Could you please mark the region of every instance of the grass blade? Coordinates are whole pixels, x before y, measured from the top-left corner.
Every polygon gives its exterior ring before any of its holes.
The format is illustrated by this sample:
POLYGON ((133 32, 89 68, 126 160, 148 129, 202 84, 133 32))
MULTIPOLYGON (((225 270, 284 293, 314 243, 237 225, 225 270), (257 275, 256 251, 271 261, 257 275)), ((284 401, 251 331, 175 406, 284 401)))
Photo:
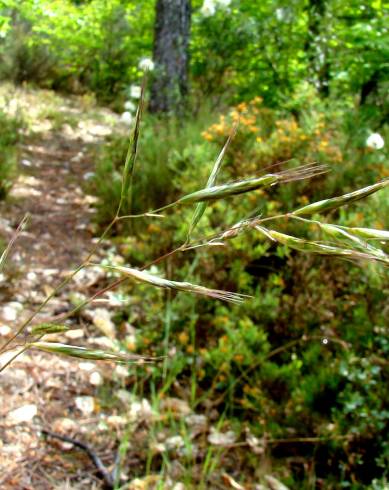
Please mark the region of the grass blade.
POLYGON ((137 157, 141 118, 143 113, 145 95, 146 81, 146 77, 144 77, 141 89, 141 95, 135 118, 135 126, 132 133, 129 146, 126 157, 122 178, 122 188, 120 201, 117 212, 118 217, 125 201, 127 200, 129 207, 129 212, 131 212, 131 201, 132 199, 131 192, 133 176, 137 157))
POLYGON ((27 223, 29 218, 29 214, 26 214, 18 226, 9 242, 0 257, 0 270, 2 270, 10 252, 16 240, 25 227, 27 223))
MULTIPOLYGON (((235 125, 217 159, 214 164, 212 171, 207 182, 206 188, 214 187, 215 182, 220 170, 223 159, 231 141, 234 136, 236 132, 236 127, 235 125)), ((187 237, 187 242, 189 242, 191 234, 203 215, 207 206, 206 202, 201 202, 197 204, 193 217, 190 225, 187 237)))

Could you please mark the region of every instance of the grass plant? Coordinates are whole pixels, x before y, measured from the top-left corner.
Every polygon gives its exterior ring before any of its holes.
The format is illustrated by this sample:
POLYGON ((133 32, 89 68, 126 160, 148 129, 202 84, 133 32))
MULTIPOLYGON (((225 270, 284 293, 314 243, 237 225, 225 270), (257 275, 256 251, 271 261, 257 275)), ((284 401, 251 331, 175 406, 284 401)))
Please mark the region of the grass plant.
MULTIPOLYGON (((129 148, 123 169, 121 198, 115 216, 106 228, 84 261, 59 284, 32 314, 0 348, 0 353, 4 352, 15 341, 32 325, 31 334, 21 350, 9 361, 0 367, 1 372, 22 352, 32 347, 52 352, 91 359, 112 360, 115 356, 111 354, 70 346, 36 342, 54 328, 55 322, 48 327, 33 324, 35 317, 47 304, 56 295, 70 282, 79 271, 90 265, 90 259, 116 223, 121 220, 160 217, 162 212, 182 205, 197 204, 188 231, 188 238, 184 244, 152 262, 156 263, 175 253, 191 250, 197 244, 190 241, 190 235, 200 220, 205 209, 203 205, 208 202, 223 199, 227 199, 238 194, 242 195, 247 194, 259 188, 269 188, 275 185, 317 176, 328 170, 325 166, 314 164, 302 165, 296 168, 230 183, 215 185, 216 180, 223 157, 233 136, 234 129, 220 153, 215 163, 205 188, 181 197, 177 200, 158 209, 136 214, 121 215, 121 211, 125 202, 129 203, 126 209, 131 209, 131 197, 145 95, 145 83, 144 83, 132 133, 129 148)), ((210 240, 202 240, 202 246, 223 245, 225 240, 234 237, 247 228, 254 228, 260 231, 271 240, 277 241, 305 253, 313 253, 347 258, 379 261, 389 265, 389 256, 380 249, 365 244, 366 250, 361 252, 360 228, 354 235, 350 228, 347 232, 340 229, 337 238, 340 244, 336 246, 326 243, 309 241, 263 227, 263 221, 294 217, 307 216, 338 208, 373 194, 389 185, 389 178, 375 184, 338 197, 330 198, 310 204, 291 212, 272 217, 258 217, 248 220, 243 220, 210 240)), ((212 289, 190 283, 164 279, 145 271, 127 267, 108 267, 125 276, 159 287, 203 295, 235 303, 241 303, 247 295, 212 289)), ((18 231, 2 254, 0 264, 3 265, 17 236, 18 231)), ((371 238, 377 238, 377 231, 364 229, 363 234, 371 238)), ((316 221, 319 226, 328 229, 330 225, 316 221)), ((382 230, 378 235, 387 237, 388 232, 382 230)), ((24 219, 18 230, 26 224, 24 219)), ((82 306, 89 304, 88 299, 82 306)), ((332 232, 337 228, 331 227, 332 232)))
MULTIPOLYGON (((129 364, 143 364, 159 360, 152 356, 148 357, 101 350, 93 350, 78 346, 44 341, 45 335, 55 332, 59 333, 65 330, 64 320, 89 304, 98 296, 126 282, 133 281, 167 291, 164 316, 163 366, 157 365, 162 381, 155 382, 155 405, 170 389, 182 368, 179 361, 171 357, 169 349, 175 305, 182 293, 199 295, 239 305, 249 308, 250 299, 248 295, 232 291, 209 288, 194 282, 172 279, 176 271, 170 267, 166 268, 166 277, 148 270, 152 265, 169 262, 170 258, 201 248, 226 247, 231 239, 244 239, 246 234, 260 232, 269 242, 282 244, 305 254, 324 255, 356 261, 376 262, 386 267, 389 263, 389 256, 380 246, 389 239, 389 231, 328 223, 320 216, 324 213, 338 210, 385 188, 389 185, 388 179, 343 195, 307 204, 293 211, 266 215, 255 209, 232 225, 225 224, 224 229, 217 228, 208 236, 194 238, 194 232, 206 214, 207 207, 237 196, 244 199, 260 188, 270 192, 275 184, 285 185, 297 180, 314 178, 329 170, 325 166, 317 164, 302 165, 289 169, 225 183, 216 183, 220 175, 221 164, 235 133, 234 128, 212 167, 209 178, 204 188, 188 193, 159 208, 132 214, 132 203, 137 173, 137 157, 145 88, 144 86, 121 179, 120 202, 113 218, 84 260, 51 292, 26 321, 22 322, 11 336, 0 348, 0 354, 12 349, 15 354, 0 367, 0 372, 7 368, 17 357, 27 350, 36 349, 51 353, 92 360, 103 360, 129 364), (114 266, 92 262, 92 258, 103 240, 107 238, 118 223, 138 219, 163 221, 168 212, 173 212, 178 219, 182 210, 194 205, 194 211, 181 244, 160 256, 152 259, 142 267, 114 266), (101 267, 115 273, 117 277, 110 285, 94 294, 70 312, 48 323, 36 323, 36 315, 83 269, 92 265, 101 267), (318 228, 323 234, 324 239, 311 240, 298 236, 301 225, 318 228), (292 227, 292 232, 286 233, 277 229, 283 222, 292 227)), ((222 353, 223 363, 219 363, 217 373, 208 392, 198 399, 198 369, 192 356, 190 400, 193 407, 215 392, 217 384, 224 383, 228 387, 219 398, 229 398, 230 407, 235 404, 233 389, 240 382, 249 382, 252 371, 263 361, 284 353, 299 343, 308 341, 315 336, 305 336, 278 349, 271 351, 252 364, 244 367, 235 379, 220 381, 225 372, 225 364, 234 363, 234 355, 222 353)), ((207 488, 209 478, 218 463, 222 450, 209 446, 204 458, 199 488, 207 488)), ((4 265, 21 230, 27 224, 25 218, 0 257, 0 268, 4 265)), ((195 351, 197 340, 194 322, 190 329, 189 346, 195 351)), ((154 455, 149 447, 146 459, 146 471, 152 473, 154 455)), ((175 427, 182 434, 190 454, 191 442, 183 427, 175 427)), ((121 455, 125 454, 128 447, 129 434, 125 433, 121 445, 121 455)), ((163 455, 163 468, 170 466, 168 456, 163 455)), ((317 441, 321 438, 294 438, 306 442, 317 441)), ((159 427, 153 425, 151 434, 159 427)), ((188 482, 192 478, 188 472, 188 482)), ((189 348, 187 358, 191 357, 189 348)))

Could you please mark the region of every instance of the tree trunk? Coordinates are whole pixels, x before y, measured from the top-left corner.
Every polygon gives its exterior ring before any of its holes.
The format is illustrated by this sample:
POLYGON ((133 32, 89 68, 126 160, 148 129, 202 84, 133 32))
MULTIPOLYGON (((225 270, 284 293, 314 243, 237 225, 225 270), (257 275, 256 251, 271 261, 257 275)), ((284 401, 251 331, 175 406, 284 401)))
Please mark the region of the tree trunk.
POLYGON ((154 45, 154 61, 155 65, 154 78, 151 91, 151 97, 149 108, 151 112, 170 113, 180 114, 184 107, 184 100, 188 90, 188 49, 190 29, 190 21, 191 13, 190 0, 157 0, 154 45))
POLYGON ((321 36, 325 35, 325 30, 322 25, 325 21, 325 17, 327 4, 326 0, 309 0, 307 8, 308 12, 308 34, 305 46, 305 50, 308 55, 308 60, 320 93, 325 97, 329 97, 330 67, 328 56, 327 42, 320 41, 321 36))

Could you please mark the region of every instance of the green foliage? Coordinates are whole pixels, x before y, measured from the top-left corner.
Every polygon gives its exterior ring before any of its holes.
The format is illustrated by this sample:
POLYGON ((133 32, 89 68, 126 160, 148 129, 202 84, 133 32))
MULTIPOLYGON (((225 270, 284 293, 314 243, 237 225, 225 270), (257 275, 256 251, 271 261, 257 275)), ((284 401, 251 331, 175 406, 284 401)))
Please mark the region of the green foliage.
MULTIPOLYGON (((365 112, 374 117, 378 128, 388 119, 387 63, 389 42, 386 26, 388 19, 387 8, 380 2, 368 0, 361 2, 346 2, 342 0, 307 2, 300 0, 287 5, 280 0, 250 1, 233 0, 228 7, 218 7, 212 15, 203 15, 200 0, 193 3, 191 46, 191 69, 193 93, 196 106, 205 94, 217 106, 223 101, 250 100, 260 93, 265 99, 267 105, 284 105, 303 80, 313 83, 325 97, 330 94, 351 100, 357 94, 365 112)), ((148 0, 123 2, 96 0, 88 2, 72 2, 68 0, 59 2, 3 0, 0 10, 0 42, 1 76, 11 78, 16 81, 33 81, 49 87, 78 92, 88 89, 119 107, 119 101, 128 95, 128 86, 140 78, 139 60, 145 56, 151 56, 153 35, 154 1, 148 0)))
MULTIPOLYGON (((253 299, 241 306, 226 307, 181 295, 165 295, 142 286, 129 290, 133 307, 122 311, 122 318, 137 328, 136 342, 122 343, 131 351, 153 355, 172 354, 163 371, 159 366, 150 366, 146 376, 137 378, 142 393, 177 396, 177 386, 183 388, 193 408, 200 411, 217 410, 217 420, 226 420, 240 432, 246 427, 258 438, 297 439, 297 443, 286 445, 273 443, 270 453, 282 459, 302 455, 315 470, 316 479, 328 488, 362 488, 384 475, 387 464, 387 383, 386 300, 389 289, 386 272, 375 265, 351 266, 345 262, 299 255, 282 245, 273 244, 256 232, 247 232, 229 241, 226 247, 188 252, 189 260, 177 255, 162 266, 153 267, 153 273, 167 277, 174 271, 174 278, 254 295, 253 299), (316 444, 303 442, 311 437, 318 438, 316 444)), ((150 116, 144 121, 138 169, 135 181, 134 208, 139 212, 154 209, 205 186, 217 155, 235 119, 240 119, 239 131, 228 149, 217 183, 246 178, 277 164, 293 156, 308 162, 315 160, 328 162, 332 171, 309 182, 287 184, 278 189, 260 190, 229 202, 217 202, 207 207, 193 234, 202 237, 226 228, 252 213, 275 214, 317 201, 336 192, 354 189, 363 182, 365 186, 388 176, 387 149, 372 150, 365 147, 370 125, 359 127, 357 138, 349 127, 350 109, 348 105, 327 108, 306 83, 282 110, 266 107, 261 98, 238 105, 218 117, 189 120, 178 128, 171 120, 169 127, 150 116), (161 190, 167 192, 163 198, 158 197, 161 190)), ((137 229, 137 238, 120 232, 117 242, 128 263, 139 265, 170 250, 185 240, 194 209, 181 208, 182 221, 167 212, 165 218, 144 221, 137 229)), ((369 198, 329 212, 328 222, 353 227, 387 228, 388 187, 369 198)), ((285 234, 298 229, 302 236, 320 243, 324 236, 318 225, 294 222, 278 225, 285 234)), ((302 488, 309 476, 304 469, 290 465, 286 469, 292 488, 302 488)), ((106 169, 95 181, 97 194, 110 179, 106 169)), ((247 458, 247 473, 255 472, 257 460, 251 462, 247 458)), ((101 212, 109 214, 110 204, 102 200, 101 212)), ((105 151, 115 153, 119 143, 113 142, 105 151)), ((104 156, 97 168, 103 168, 104 156)), ((339 238, 332 235, 333 245, 339 238)))
MULTIPOLYGON (((210 120, 210 116, 206 114, 200 116, 194 121, 182 126, 180 121, 160 119, 152 116, 146 116, 143 121, 140 135, 137 176, 133 183, 133 205, 132 212, 138 213, 161 207, 171 202, 181 194, 180 184, 181 176, 189 166, 192 169, 197 168, 198 175, 203 175, 205 179, 208 168, 207 163, 212 158, 209 144, 201 138, 201 132, 210 120), (162 144, 155 144, 158 140, 162 144)), ((128 139, 122 135, 112 135, 98 157, 96 168, 96 173, 92 186, 92 190, 100 199, 98 219, 100 223, 107 223, 113 218, 119 204, 122 184, 121 177, 128 146, 128 139)), ((129 208, 124 206, 122 210, 125 215, 129 212, 129 208)), ((157 230, 158 224, 149 224, 157 230)))
POLYGON ((1 128, 0 137, 0 199, 4 199, 11 187, 13 179, 15 175, 18 151, 17 150, 17 145, 21 137, 21 130, 23 125, 19 117, 13 117, 0 110, 0 124, 1 128))
MULTIPOLYGON (((312 488, 311 476, 314 472, 318 488, 386 488, 388 460, 388 383, 387 300, 389 289, 387 273, 375 264, 360 266, 324 258, 302 256, 283 244, 273 242, 254 228, 205 253, 202 247, 173 257, 150 271, 159 276, 255 295, 251 303, 231 307, 141 285, 127 289, 132 304, 118 312, 117 318, 137 327, 137 342, 123 338, 123 348, 143 354, 169 356, 163 366, 151 365, 136 379, 139 392, 158 398, 167 395, 186 397, 192 407, 234 427, 240 435, 248 428, 258 439, 272 440, 263 459, 270 455, 276 468, 279 460, 290 488, 312 488), (296 440, 293 444, 276 443, 289 438, 296 440), (314 444, 303 439, 317 437, 314 444)), ((146 116, 142 124, 136 175, 132 189, 132 206, 123 206, 122 213, 140 213, 161 207, 205 187, 213 165, 235 122, 239 121, 238 131, 228 150, 216 183, 245 179, 264 171, 278 171, 299 161, 327 163, 331 172, 308 182, 289 184, 276 189, 259 189, 247 196, 219 201, 206 208, 192 235, 196 239, 229 228, 244 217, 284 213, 331 196, 337 196, 388 178, 388 16, 385 4, 377 1, 251 1, 233 0, 228 7, 218 7, 212 16, 203 15, 201 0, 193 2, 191 49, 192 116, 180 121, 146 116), (378 131, 386 144, 378 151, 365 145, 369 134, 378 131)), ((138 61, 152 52, 153 1, 115 1, 63 2, 2 0, 0 15, 0 76, 73 92, 91 91, 121 112, 131 84, 137 83, 142 75, 138 61)), ((130 266, 139 267, 185 242, 194 207, 181 207, 180 221, 167 211, 165 218, 142 218, 128 226, 122 221, 115 222, 116 244, 130 266)), ((279 222, 277 230, 284 237, 297 229, 304 240, 339 244, 339 229, 324 227, 335 223, 351 228, 389 229, 388 188, 362 202, 351 203, 342 209, 331 208, 323 226, 318 226, 313 215, 311 222, 279 222)), ((90 188, 99 198, 97 222, 107 224, 114 218, 121 196, 123 167, 129 137, 118 134, 111 136, 102 152, 97 155, 96 174, 90 188)), ((0 162, 0 194, 6 192, 15 156, 17 127, 0 113, 3 131, 0 137, 0 148, 8 160, 0 162)), ((219 461, 211 451, 202 460, 205 474, 219 461)), ((259 458, 247 456, 246 472, 256 474, 259 458)), ((381 245, 388 253, 388 244, 369 239, 369 246, 381 245)))
POLYGON ((77 5, 68 0, 63 2, 36 1, 25 1, 21 2, 10 0, 5 3, 0 13, 4 20, 0 50, 2 65, 1 76, 12 79, 17 82, 30 81, 52 88, 78 92, 87 88, 103 98, 124 91, 131 81, 139 78, 138 61, 151 44, 150 31, 143 29, 144 25, 152 22, 152 10, 143 10, 141 1, 135 5, 125 5, 120 1, 106 2, 102 0, 96 0, 77 5))

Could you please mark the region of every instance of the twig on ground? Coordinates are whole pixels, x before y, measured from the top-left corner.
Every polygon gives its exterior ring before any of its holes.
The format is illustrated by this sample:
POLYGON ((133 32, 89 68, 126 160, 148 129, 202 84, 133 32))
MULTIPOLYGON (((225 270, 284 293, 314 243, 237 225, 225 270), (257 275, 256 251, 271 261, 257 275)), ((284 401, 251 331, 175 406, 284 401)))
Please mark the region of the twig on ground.
POLYGON ((103 463, 100 458, 97 454, 89 445, 71 437, 62 435, 51 431, 47 429, 42 429, 42 435, 43 435, 59 440, 63 442, 69 443, 78 448, 84 451, 88 456, 96 468, 99 476, 104 482, 104 487, 106 490, 110 490, 114 488, 114 483, 115 467, 111 473, 103 463))

